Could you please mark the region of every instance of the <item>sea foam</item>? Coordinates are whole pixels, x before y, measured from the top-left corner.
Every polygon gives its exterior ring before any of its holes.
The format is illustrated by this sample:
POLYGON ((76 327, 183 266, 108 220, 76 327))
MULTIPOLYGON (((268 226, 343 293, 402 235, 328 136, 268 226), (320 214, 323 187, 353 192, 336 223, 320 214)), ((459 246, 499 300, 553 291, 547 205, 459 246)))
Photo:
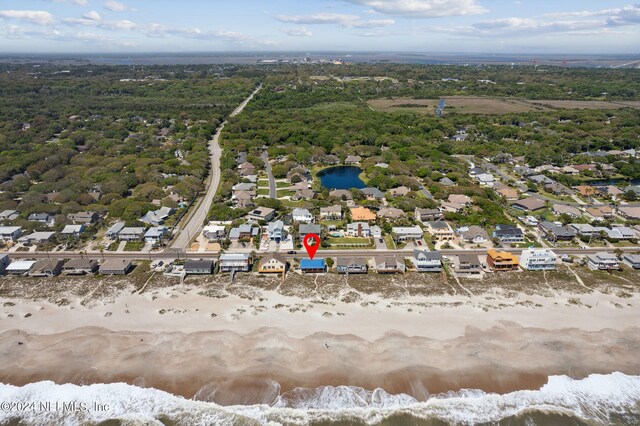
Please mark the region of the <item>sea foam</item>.
POLYGON ((605 375, 593 374, 582 380, 574 380, 565 376, 552 376, 541 389, 533 391, 518 391, 502 395, 474 390, 466 390, 435 395, 425 402, 419 402, 406 394, 392 395, 381 389, 370 391, 351 386, 325 387, 310 389, 298 388, 280 395, 272 406, 264 405, 222 407, 213 403, 190 400, 155 389, 146 389, 121 383, 81 386, 68 384, 60 385, 47 381, 20 386, 0 385, 0 401, 28 404, 42 401, 73 402, 91 407, 95 403, 108 405, 108 410, 78 410, 74 411, 54 410, 0 410, 0 424, 15 419, 29 425, 95 423, 111 419, 118 419, 130 424, 156 424, 160 419, 182 424, 304 424, 314 421, 361 422, 375 424, 395 415, 405 415, 426 421, 435 419, 460 425, 497 422, 503 419, 534 412, 566 415, 586 422, 609 423, 613 416, 640 420, 640 376, 613 373, 605 375))

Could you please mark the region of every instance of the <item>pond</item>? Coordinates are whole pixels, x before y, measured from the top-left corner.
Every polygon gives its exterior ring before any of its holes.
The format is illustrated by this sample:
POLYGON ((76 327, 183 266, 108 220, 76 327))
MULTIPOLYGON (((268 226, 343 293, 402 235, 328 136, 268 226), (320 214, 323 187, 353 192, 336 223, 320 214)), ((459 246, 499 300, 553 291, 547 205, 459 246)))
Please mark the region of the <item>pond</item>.
POLYGON ((322 186, 330 190, 339 189, 350 189, 352 188, 361 189, 366 187, 365 183, 361 180, 359 176, 362 171, 359 167, 353 166, 339 166, 335 167, 331 167, 323 170, 317 175, 320 179, 322 186))

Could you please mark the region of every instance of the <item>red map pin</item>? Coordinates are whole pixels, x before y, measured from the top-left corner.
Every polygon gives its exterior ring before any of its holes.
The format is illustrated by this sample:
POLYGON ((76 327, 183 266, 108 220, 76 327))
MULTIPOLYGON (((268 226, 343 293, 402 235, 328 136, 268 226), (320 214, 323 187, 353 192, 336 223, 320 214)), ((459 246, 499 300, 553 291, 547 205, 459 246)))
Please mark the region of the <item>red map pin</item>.
POLYGON ((313 259, 320 245, 320 237, 316 234, 307 234, 303 240, 303 244, 311 260, 313 259))

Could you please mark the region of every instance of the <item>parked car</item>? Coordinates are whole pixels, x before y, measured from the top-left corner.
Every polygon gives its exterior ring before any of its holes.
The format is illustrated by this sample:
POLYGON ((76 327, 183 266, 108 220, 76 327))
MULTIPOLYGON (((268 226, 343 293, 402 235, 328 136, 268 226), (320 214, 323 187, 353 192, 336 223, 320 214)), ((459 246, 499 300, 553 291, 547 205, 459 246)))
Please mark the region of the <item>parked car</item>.
POLYGON ((296 254, 296 251, 290 250, 292 251, 288 251, 287 254, 293 255, 291 254, 296 254))

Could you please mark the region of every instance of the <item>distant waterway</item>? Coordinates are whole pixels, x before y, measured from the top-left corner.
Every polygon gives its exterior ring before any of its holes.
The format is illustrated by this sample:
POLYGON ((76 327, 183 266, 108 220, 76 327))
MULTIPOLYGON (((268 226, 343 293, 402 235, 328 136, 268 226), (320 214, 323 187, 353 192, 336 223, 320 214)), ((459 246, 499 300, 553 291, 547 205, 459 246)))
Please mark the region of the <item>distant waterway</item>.
POLYGON ((332 167, 322 170, 318 175, 321 182, 322 186, 330 190, 339 189, 361 189, 366 187, 365 183, 359 177, 363 170, 356 166, 338 166, 336 167, 332 167))

